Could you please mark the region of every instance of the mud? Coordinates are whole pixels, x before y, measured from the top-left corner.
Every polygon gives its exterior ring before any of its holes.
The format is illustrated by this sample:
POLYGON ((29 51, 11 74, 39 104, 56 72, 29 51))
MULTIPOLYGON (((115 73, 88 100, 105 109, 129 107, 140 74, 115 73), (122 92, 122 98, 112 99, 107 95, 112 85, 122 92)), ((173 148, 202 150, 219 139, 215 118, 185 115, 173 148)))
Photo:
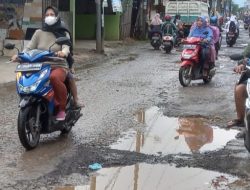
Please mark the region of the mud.
MULTIPOLYGON (((221 49, 217 66, 217 74, 210 84, 205 85, 200 81, 196 81, 188 88, 181 87, 178 80, 178 76, 180 52, 174 50, 169 56, 160 51, 153 51, 148 42, 136 42, 115 54, 98 58, 87 63, 88 66, 79 66, 76 76, 80 99, 87 105, 83 111, 83 116, 72 130, 68 137, 56 133, 42 136, 41 143, 35 151, 26 152, 19 142, 16 127, 16 120, 18 113, 18 99, 14 88, 1 90, 0 105, 1 130, 0 135, 0 155, 1 159, 0 166, 0 189, 52 189, 56 187, 71 186, 84 186, 89 185, 93 171, 88 170, 88 165, 97 162, 102 164, 105 171, 110 172, 106 168, 121 167, 133 168, 137 164, 147 167, 157 168, 168 167, 171 163, 178 167, 189 167, 223 173, 218 175, 233 175, 239 178, 235 183, 229 185, 230 189, 248 189, 247 184, 249 177, 249 154, 244 147, 243 140, 234 140, 235 130, 226 131, 222 128, 226 125, 227 121, 235 117, 235 112, 233 94, 233 88, 239 76, 232 73, 235 62, 229 60, 227 56, 231 53, 241 52, 243 50, 237 47, 230 48, 226 47, 221 49), (198 147, 200 151, 192 151, 186 142, 183 132, 190 134, 192 123, 199 124, 201 129, 198 135, 202 135, 206 140, 204 144, 195 143, 194 150, 198 147), (136 150, 136 136, 140 136, 138 143, 143 141, 149 148, 140 147, 140 151, 136 150), (126 140, 131 140, 134 149, 114 147, 123 145, 126 140), (182 129, 179 124, 183 118, 188 127, 182 130, 183 136, 176 131, 182 129), (148 117, 149 108, 157 109, 152 116, 148 117), (145 122, 143 122, 143 114, 138 114, 138 110, 145 110, 145 122), (211 132, 213 130, 213 140, 211 141, 211 132), (149 125, 152 121, 157 122, 153 125, 149 125), (168 126, 169 132, 165 131, 168 126), (148 130, 150 135, 146 136, 148 130), (140 135, 135 134, 139 131, 140 135)), ((242 36, 237 43, 240 45, 244 44, 248 36, 242 32, 242 36)), ((217 173, 213 178, 206 179, 208 183, 217 177, 217 173)), ((162 173, 156 171, 159 180, 162 173)))

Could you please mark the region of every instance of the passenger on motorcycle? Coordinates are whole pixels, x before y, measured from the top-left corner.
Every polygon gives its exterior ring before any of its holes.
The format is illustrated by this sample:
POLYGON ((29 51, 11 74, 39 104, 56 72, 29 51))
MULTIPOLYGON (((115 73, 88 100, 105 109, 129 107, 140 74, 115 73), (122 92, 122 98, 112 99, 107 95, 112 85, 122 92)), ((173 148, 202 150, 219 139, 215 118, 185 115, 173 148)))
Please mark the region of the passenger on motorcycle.
POLYGON ((170 15, 166 15, 165 17, 165 21, 162 26, 161 31, 162 29, 162 34, 165 35, 169 35, 173 36, 174 40, 174 44, 177 44, 175 43, 176 39, 176 35, 177 29, 175 24, 171 21, 172 17, 170 15))
POLYGON ((160 15, 161 14, 157 13, 152 20, 150 24, 150 34, 149 38, 151 39, 153 33, 158 33, 162 36, 161 28, 162 24, 162 19, 161 21, 160 15))
POLYGON ((210 17, 210 28, 212 29, 213 33, 213 44, 216 52, 215 55, 216 59, 218 59, 218 52, 220 48, 221 38, 221 33, 222 29, 219 27, 218 22, 217 16, 214 16, 210 17))
POLYGON ((213 35, 213 31, 208 27, 207 22, 205 17, 198 17, 195 24, 194 25, 191 29, 189 36, 190 37, 197 37, 202 38, 204 43, 202 46, 201 56, 201 60, 203 75, 206 77, 208 74, 208 70, 210 66, 210 64, 209 66, 210 60, 206 58, 209 57, 211 57, 210 46, 211 41, 212 43, 213 35))
MULTIPOLYGON (((61 46, 56 44, 51 47, 51 49, 58 57, 65 58, 65 61, 61 62, 49 62, 52 69, 50 77, 50 82, 53 88, 54 92, 55 102, 57 106, 57 111, 56 120, 63 121, 66 115, 65 113, 67 97, 67 89, 64 83, 66 79, 69 75, 69 65, 74 63, 68 63, 66 59, 67 59, 71 52, 71 47, 67 44, 61 46)), ((64 27, 62 27, 61 20, 59 16, 56 8, 50 6, 45 9, 44 22, 43 28, 36 30, 31 40, 24 51, 29 51, 33 49, 48 50, 54 41, 59 37, 66 36, 70 39, 70 35, 64 27)), ((75 94, 74 100, 76 104, 78 99, 77 94, 76 86, 73 77, 69 77, 71 82, 70 82, 72 90, 72 95, 75 94), (74 86, 72 86, 72 81, 73 83, 74 86)), ((13 61, 18 61, 18 55, 14 55, 12 58, 13 61)))

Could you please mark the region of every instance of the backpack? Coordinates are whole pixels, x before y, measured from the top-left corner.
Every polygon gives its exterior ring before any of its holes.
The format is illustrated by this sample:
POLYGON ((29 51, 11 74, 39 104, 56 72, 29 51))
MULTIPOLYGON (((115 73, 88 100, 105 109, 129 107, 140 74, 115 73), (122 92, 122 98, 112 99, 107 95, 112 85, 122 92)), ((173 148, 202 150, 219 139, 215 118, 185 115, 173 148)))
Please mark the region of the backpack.
POLYGON ((173 32, 173 27, 172 23, 165 23, 163 26, 163 33, 165 34, 169 34, 173 35, 174 31, 173 32))
POLYGON ((236 26, 235 22, 231 21, 229 25, 229 31, 231 31, 235 32, 236 30, 236 26))

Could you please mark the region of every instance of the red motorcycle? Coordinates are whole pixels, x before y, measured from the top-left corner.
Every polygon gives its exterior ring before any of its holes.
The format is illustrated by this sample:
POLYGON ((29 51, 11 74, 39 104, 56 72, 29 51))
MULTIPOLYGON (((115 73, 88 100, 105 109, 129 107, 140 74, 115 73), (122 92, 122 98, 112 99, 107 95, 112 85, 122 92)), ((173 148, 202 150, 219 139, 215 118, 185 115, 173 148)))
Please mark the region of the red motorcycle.
POLYGON ((208 76, 204 77, 203 74, 201 60, 201 53, 202 47, 204 43, 202 38, 193 37, 189 37, 183 41, 184 46, 183 47, 184 49, 182 53, 181 60, 182 61, 181 66, 179 70, 179 80, 182 86, 185 87, 189 86, 191 82, 191 80, 197 80, 202 79, 205 83, 209 83, 212 79, 215 74, 216 69, 211 66, 210 67, 208 71, 208 76))

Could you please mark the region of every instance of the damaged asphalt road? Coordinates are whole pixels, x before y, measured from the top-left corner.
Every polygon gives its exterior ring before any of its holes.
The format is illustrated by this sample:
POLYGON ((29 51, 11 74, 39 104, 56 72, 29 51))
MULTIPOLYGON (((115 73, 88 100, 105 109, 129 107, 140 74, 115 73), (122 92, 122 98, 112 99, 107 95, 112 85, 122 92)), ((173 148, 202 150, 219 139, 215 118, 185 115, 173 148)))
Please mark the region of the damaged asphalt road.
POLYGON ((108 59, 104 59, 97 64, 93 61, 86 67, 79 67, 76 75, 79 94, 86 106, 82 111, 83 115, 68 136, 62 136, 58 133, 43 135, 39 147, 32 151, 26 152, 19 142, 16 128, 17 108, 18 99, 13 86, 5 87, 0 93, 0 123, 1 127, 0 136, 0 158, 0 189, 61 189, 65 186, 90 188, 94 178, 97 184, 96 189, 123 189, 132 189, 136 186, 140 189, 163 189, 170 173, 174 176, 177 184, 170 185, 167 189, 184 189, 181 185, 185 187, 184 176, 187 181, 196 180, 189 183, 189 189, 249 189, 249 154, 244 147, 243 140, 237 140, 233 137, 238 133, 238 129, 224 130, 227 121, 235 117, 235 111, 233 95, 233 88, 239 76, 234 74, 232 70, 236 63, 229 60, 228 55, 232 53, 241 52, 248 37, 246 31, 241 31, 241 35, 237 42, 236 46, 232 48, 226 47, 225 40, 217 62, 217 74, 210 84, 205 85, 200 81, 194 82, 189 88, 184 88, 179 84, 178 76, 180 57, 180 51, 175 51, 168 55, 163 52, 153 50, 148 42, 137 42, 132 45, 125 46, 119 55, 113 55, 108 59), (89 165, 96 162, 102 164, 103 168, 96 173, 88 169, 89 165), (154 177, 150 177, 154 186, 147 186, 148 176, 154 172, 154 177), (117 185, 124 180, 132 186, 117 185), (125 176, 132 176, 131 181, 122 176, 123 171, 125 176), (196 176, 201 176, 205 181, 199 184, 201 180, 196 176), (178 173, 183 168, 188 171, 178 173), (108 178, 111 172, 113 177, 108 178), (113 186, 107 186, 112 182, 113 186))

